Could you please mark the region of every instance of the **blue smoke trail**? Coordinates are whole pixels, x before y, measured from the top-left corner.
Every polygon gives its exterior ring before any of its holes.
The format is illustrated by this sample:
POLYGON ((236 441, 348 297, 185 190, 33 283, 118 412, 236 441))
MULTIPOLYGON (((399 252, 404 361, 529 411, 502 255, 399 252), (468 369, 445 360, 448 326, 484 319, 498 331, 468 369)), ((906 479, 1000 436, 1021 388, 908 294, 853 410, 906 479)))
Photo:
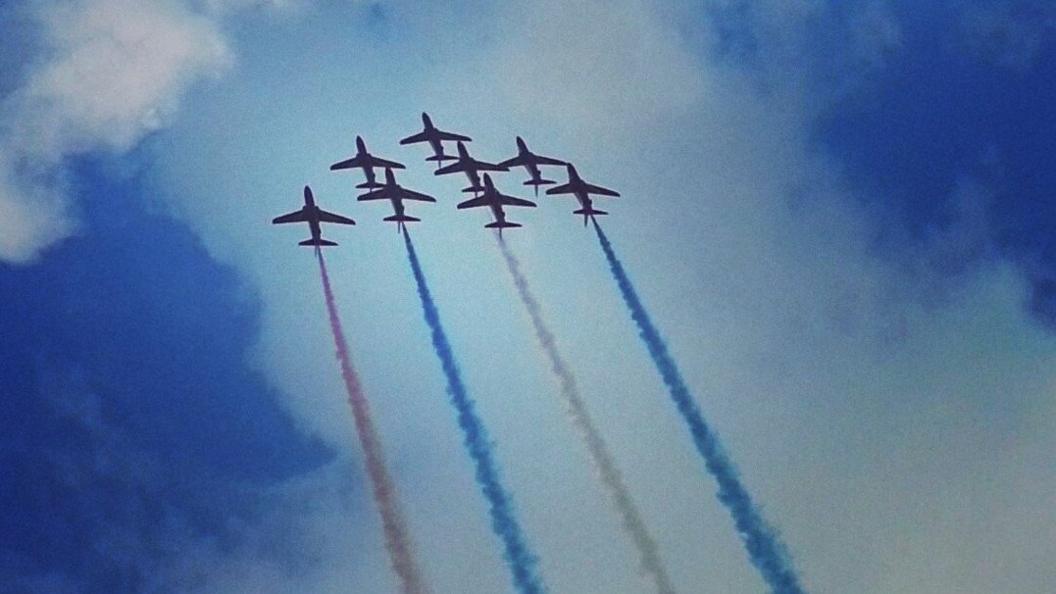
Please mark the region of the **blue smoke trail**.
POLYGON ((439 313, 430 293, 409 233, 405 230, 403 234, 408 256, 422 305, 424 318, 431 330, 432 342, 447 380, 447 391, 458 414, 458 422, 464 433, 464 443, 476 466, 476 479, 489 503, 493 530, 503 541, 505 548, 505 557, 513 574, 513 582, 516 589, 523 594, 542 594, 546 590, 536 572, 537 559, 528 549, 519 525, 514 516, 510 499, 500 481, 490 442, 482 423, 475 413, 473 401, 469 397, 462 381, 458 366, 441 323, 439 313))
POLYGON ((628 307, 652 358, 679 411, 688 425, 696 448, 704 458, 706 467, 718 483, 718 498, 731 514, 738 532, 742 537, 751 562, 758 570, 774 594, 804 594, 782 545, 771 527, 765 522, 739 478, 736 470, 721 445, 716 434, 711 431, 685 383, 663 340, 648 315, 622 265, 617 258, 607 237, 595 220, 594 228, 625 303, 628 307))

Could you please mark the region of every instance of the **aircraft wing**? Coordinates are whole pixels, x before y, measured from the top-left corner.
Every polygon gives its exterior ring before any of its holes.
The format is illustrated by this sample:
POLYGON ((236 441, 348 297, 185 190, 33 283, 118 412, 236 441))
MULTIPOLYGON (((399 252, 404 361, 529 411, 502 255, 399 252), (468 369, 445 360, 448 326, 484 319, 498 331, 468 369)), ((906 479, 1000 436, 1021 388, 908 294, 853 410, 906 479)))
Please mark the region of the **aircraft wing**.
POLYGON ((478 197, 463 202, 458 204, 456 208, 460 209, 473 208, 491 205, 489 199, 485 197, 478 197))
POLYGON ((546 190, 546 195, 571 194, 575 193, 575 188, 573 188, 572 184, 563 184, 552 187, 546 190))
POLYGON ((400 163, 372 156, 367 159, 367 164, 372 167, 397 169, 405 169, 404 165, 400 163))
POLYGON ((477 161, 474 161, 473 165, 477 171, 508 171, 508 168, 500 164, 494 164, 477 161))
POLYGON ((424 131, 399 140, 401 141, 398 142, 402 145, 418 143, 427 141, 428 137, 424 131))
POLYGON ((403 188, 402 187, 400 195, 402 199, 430 202, 436 202, 435 198, 426 194, 403 188))
POLYGON ((536 205, 534 202, 516 197, 500 194, 500 202, 504 205, 524 207, 535 207, 536 205))
POLYGON ((451 141, 457 141, 468 142, 472 140, 470 137, 453 133, 437 130, 437 135, 440 140, 451 141))
POLYGON ((331 171, 356 168, 362 167, 366 165, 363 161, 357 157, 355 157, 336 163, 330 166, 331 171))
POLYGON ((535 155, 535 163, 542 165, 563 166, 567 165, 567 163, 563 161, 545 156, 535 155))
POLYGON ((308 221, 308 217, 303 210, 293 212, 274 218, 272 222, 274 224, 279 224, 300 222, 304 222, 308 221))
POLYGON ((353 219, 339 215, 326 211, 320 209, 318 212, 320 222, 334 223, 339 224, 354 225, 356 224, 353 219))
POLYGON ((384 187, 379 189, 364 193, 358 196, 357 200, 362 201, 379 200, 390 199, 388 188, 384 187))
POLYGON ((584 184, 584 188, 588 193, 593 194, 606 196, 619 197, 620 194, 612 190, 598 186, 590 184, 584 184))
POLYGON ((519 166, 523 166, 527 165, 527 161, 521 157, 521 154, 510 159, 503 161, 498 164, 499 166, 507 168, 519 166))
POLYGON ((450 173, 460 172, 466 170, 466 163, 460 160, 456 162, 438 169, 434 173, 434 175, 442 175, 450 173))

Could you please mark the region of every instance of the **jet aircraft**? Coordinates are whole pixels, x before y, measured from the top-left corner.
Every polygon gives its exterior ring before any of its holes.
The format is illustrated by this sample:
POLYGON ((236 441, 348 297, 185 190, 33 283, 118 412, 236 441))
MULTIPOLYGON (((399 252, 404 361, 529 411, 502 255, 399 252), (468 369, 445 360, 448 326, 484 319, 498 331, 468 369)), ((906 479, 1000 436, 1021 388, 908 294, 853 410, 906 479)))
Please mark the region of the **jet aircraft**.
POLYGON ((300 222, 308 222, 311 238, 300 242, 299 245, 320 247, 325 246, 338 246, 336 242, 321 238, 320 222, 351 225, 355 225, 355 220, 322 210, 315 203, 312 191, 309 186, 304 186, 304 199, 305 205, 300 210, 277 217, 271 223, 280 224, 300 222))
POLYGON ((476 195, 484 189, 481 185, 479 174, 482 171, 506 171, 509 169, 500 165, 479 161, 469 155, 467 150, 462 142, 458 142, 457 147, 459 155, 456 162, 445 166, 435 171, 433 175, 443 175, 458 172, 464 172, 470 183, 469 187, 462 189, 462 192, 472 192, 476 195))
POLYGON ((483 192, 481 196, 465 201, 457 205, 458 210, 486 206, 490 208, 496 221, 485 225, 485 228, 499 229, 500 237, 503 228, 521 227, 521 224, 507 221, 503 206, 533 207, 537 206, 534 202, 503 194, 496 189, 489 174, 485 173, 483 177, 484 185, 483 192))
POLYGON ((361 136, 356 136, 357 151, 355 157, 330 165, 330 171, 358 168, 362 169, 366 178, 366 182, 355 186, 359 189, 373 189, 383 187, 376 180, 374 169, 378 168, 401 169, 405 168, 403 164, 377 157, 369 153, 361 136))
POLYGON ((583 208, 574 211, 574 214, 581 214, 584 218, 584 227, 589 219, 597 215, 606 215, 604 211, 594 209, 590 194, 605 196, 618 197, 619 193, 609 189, 587 183, 580 177, 573 164, 567 164, 568 182, 548 189, 545 194, 550 195, 573 194, 583 208))
POLYGON ((531 152, 522 138, 519 136, 515 138, 518 148, 518 155, 498 164, 507 168, 518 166, 523 166, 531 178, 523 184, 533 186, 536 196, 538 196, 539 186, 557 183, 555 181, 543 179, 539 169, 539 165, 566 166, 566 162, 556 159, 539 155, 531 152))
POLYGON ((456 159, 456 157, 444 154, 442 141, 450 141, 467 142, 472 141, 470 137, 440 130, 435 127, 427 113, 422 112, 423 131, 400 140, 400 145, 406 145, 424 142, 428 142, 434 154, 426 159, 428 161, 436 161, 438 169, 443 161, 456 159))
POLYGON ((414 200, 428 202, 436 202, 432 196, 407 189, 397 183, 392 169, 386 169, 386 184, 379 189, 358 196, 359 201, 381 200, 388 199, 392 204, 395 214, 384 219, 384 221, 397 223, 398 230, 403 231, 406 222, 417 222, 421 219, 406 215, 403 200, 414 200))

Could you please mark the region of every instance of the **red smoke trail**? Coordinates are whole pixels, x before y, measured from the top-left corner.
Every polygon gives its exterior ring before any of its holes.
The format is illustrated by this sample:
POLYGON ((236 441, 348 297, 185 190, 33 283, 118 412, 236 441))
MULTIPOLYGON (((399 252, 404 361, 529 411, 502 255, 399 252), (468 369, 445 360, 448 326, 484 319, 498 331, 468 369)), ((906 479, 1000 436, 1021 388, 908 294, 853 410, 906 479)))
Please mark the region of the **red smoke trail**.
POLYGON ((315 248, 337 357, 353 414, 358 435, 365 458, 367 471, 373 487, 373 495, 382 519, 387 549, 393 569, 399 578, 404 594, 425 594, 430 591, 425 585, 413 552, 413 547, 393 482, 385 465, 381 444, 371 418, 368 403, 350 359, 347 344, 339 317, 326 266, 320 248, 315 248))

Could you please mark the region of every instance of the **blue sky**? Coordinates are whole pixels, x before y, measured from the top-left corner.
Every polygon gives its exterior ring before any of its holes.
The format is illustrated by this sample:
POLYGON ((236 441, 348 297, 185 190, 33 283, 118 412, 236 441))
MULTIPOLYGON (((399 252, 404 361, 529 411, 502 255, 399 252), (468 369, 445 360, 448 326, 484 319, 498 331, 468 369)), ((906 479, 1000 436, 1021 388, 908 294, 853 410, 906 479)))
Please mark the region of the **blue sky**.
MULTIPOLYGON (((400 182, 439 198, 414 210, 418 253, 544 577, 553 592, 649 592, 561 405, 481 213, 453 209, 461 182, 432 176, 424 148, 398 146, 427 110, 441 127, 474 136, 470 150, 484 160, 510 157, 519 134, 538 152, 572 160, 586 179, 620 191, 603 223, 697 397, 811 592, 1041 592, 1056 589, 1055 410, 1051 396, 1056 378, 1056 214, 1051 201, 1056 155, 1056 12, 1043 2, 761 1, 457 4, 220 0, 45 0, 0 6, 0 393, 3 397, 0 573, 19 592, 394 591, 330 341, 318 280, 303 230, 271 227, 270 217, 294 209, 307 182, 324 207, 357 218, 359 226, 326 231, 342 246, 327 253, 345 325, 425 569, 437 592, 507 592, 509 582, 451 412, 403 252, 383 206, 352 201, 357 176, 327 172, 363 135, 373 152, 409 165, 400 182)), ((680 591, 764 592, 628 318, 592 232, 583 229, 569 201, 543 197, 508 236, 680 591)), ((496 179, 502 190, 525 197, 517 173, 496 179)))

